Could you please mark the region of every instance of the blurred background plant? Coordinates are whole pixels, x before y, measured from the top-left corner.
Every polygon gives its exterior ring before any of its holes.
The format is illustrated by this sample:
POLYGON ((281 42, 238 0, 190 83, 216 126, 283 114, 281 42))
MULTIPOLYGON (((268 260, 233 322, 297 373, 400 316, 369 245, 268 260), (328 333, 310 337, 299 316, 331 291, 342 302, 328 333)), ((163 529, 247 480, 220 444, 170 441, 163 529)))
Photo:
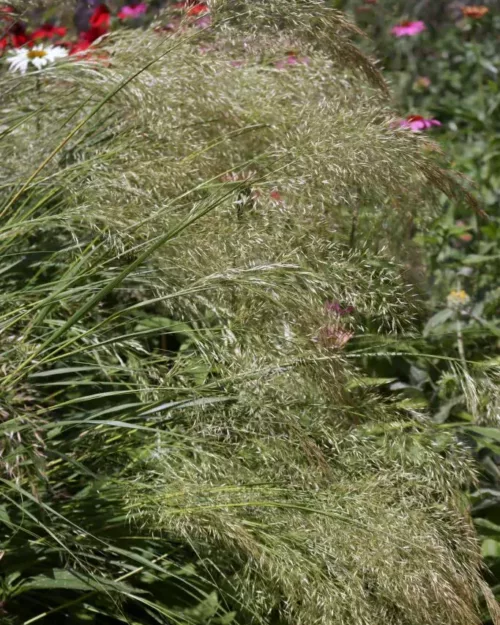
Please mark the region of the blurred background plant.
MULTIPOLYGON (((426 315, 416 234, 435 218, 443 190, 464 200, 464 220, 474 211, 475 203, 431 142, 395 121, 381 74, 350 42, 357 31, 340 16, 309 0, 213 2, 213 30, 200 29, 193 3, 183 3, 181 25, 159 20, 149 29, 112 30, 120 18, 97 6, 79 34, 86 48, 41 68, 30 62, 22 76, 6 60, 20 51, 11 41, 1 66, 0 223, 2 503, 0 507, 3 623, 29 625, 35 622, 117 624, 240 623, 466 625, 477 621, 478 608, 497 609, 480 575, 481 561, 463 493, 475 476, 467 450, 447 421, 433 422, 426 416, 429 361, 441 343, 436 319, 423 339, 418 324, 426 315), (381 354, 390 371, 382 375, 381 354)), ((453 398, 471 365, 476 318, 489 322, 489 309, 470 313, 473 289, 443 273, 442 322, 454 324, 446 335, 456 376, 446 385, 437 359, 435 383, 453 398)), ((485 393, 491 376, 482 359, 485 393)), ((462 392, 475 399, 476 381, 462 392)))
POLYGON ((474 516, 491 573, 488 578, 498 596, 500 585, 500 429, 499 385, 500 381, 500 281, 500 4, 496 2, 400 2, 380 0, 354 0, 332 4, 346 10, 371 39, 361 44, 379 59, 394 90, 394 103, 403 117, 417 115, 440 120, 442 127, 432 130, 433 137, 452 159, 454 168, 473 182, 477 195, 488 214, 488 220, 471 214, 462 203, 442 198, 442 213, 426 233, 416 232, 415 239, 424 251, 425 278, 422 285, 429 303, 428 317, 421 320, 422 334, 404 346, 409 354, 384 362, 370 362, 371 372, 399 378, 391 387, 396 393, 414 401, 416 409, 430 410, 435 422, 445 429, 454 430, 474 449, 481 466, 480 487, 471 492, 474 516), (425 28, 413 35, 398 36, 393 29, 404 21, 424 23, 425 28))

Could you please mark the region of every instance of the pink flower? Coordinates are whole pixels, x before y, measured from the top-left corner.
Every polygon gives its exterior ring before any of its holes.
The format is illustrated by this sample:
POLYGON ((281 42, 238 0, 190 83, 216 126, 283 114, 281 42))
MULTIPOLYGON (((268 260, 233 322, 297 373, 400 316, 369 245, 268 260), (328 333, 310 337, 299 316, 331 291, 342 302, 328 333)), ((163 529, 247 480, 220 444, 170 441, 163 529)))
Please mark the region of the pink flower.
POLYGON ((195 24, 196 27, 202 29, 210 27, 212 23, 212 19, 210 15, 203 15, 198 19, 196 19, 195 24))
POLYGON ((426 30, 426 24, 422 21, 404 21, 392 27, 391 32, 392 34, 397 37, 414 36, 426 30))
POLYGON ((329 313, 333 313, 339 316, 351 315, 355 312, 355 308, 352 306, 342 307, 340 303, 336 301, 327 301, 325 304, 325 312, 329 313))
POLYGON ((281 70, 287 68, 285 67, 300 65, 309 65, 309 58, 305 57, 299 57, 294 53, 288 53, 286 58, 276 62, 275 65, 276 68, 281 70))
POLYGON ((435 119, 427 119, 419 115, 410 115, 404 120, 400 121, 400 127, 410 128, 412 132, 416 132, 417 133, 435 126, 442 126, 441 122, 435 119))
POLYGON ((171 22, 161 26, 154 28, 155 32, 159 33, 172 32, 176 30, 177 26, 172 22, 171 22))
POLYGON ((199 52, 204 55, 217 50, 216 46, 212 45, 201 45, 199 48, 199 52))
MULTIPOLYGON (((461 232, 463 233, 457 235, 459 240, 464 242, 467 243, 471 242, 473 239, 473 235, 469 232, 461 232)), ((469 227, 467 223, 461 220, 459 220, 455 222, 456 226, 463 229, 463 230, 467 230, 469 227)))
POLYGON ((342 349, 350 340, 354 336, 353 332, 344 328, 331 326, 323 326, 320 330, 318 340, 323 346, 336 349, 342 349))
POLYGON ((136 19, 145 13, 146 13, 148 6, 144 3, 140 3, 140 4, 133 6, 126 5, 121 9, 117 15, 118 18, 122 20, 127 19, 136 19))
POLYGON ((430 78, 426 76, 419 76, 415 81, 414 86, 415 88, 422 89, 428 89, 431 85, 432 83, 430 78))

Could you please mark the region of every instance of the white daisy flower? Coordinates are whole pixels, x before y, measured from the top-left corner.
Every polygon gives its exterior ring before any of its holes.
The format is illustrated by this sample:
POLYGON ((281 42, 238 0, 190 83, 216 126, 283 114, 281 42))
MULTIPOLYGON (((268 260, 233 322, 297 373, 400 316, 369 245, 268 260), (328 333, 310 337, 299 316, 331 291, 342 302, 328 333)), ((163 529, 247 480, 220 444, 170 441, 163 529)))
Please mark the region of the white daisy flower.
POLYGON ((24 48, 11 52, 6 59, 10 66, 10 71, 15 72, 19 71, 21 74, 25 74, 30 64, 34 65, 37 70, 41 69, 48 64, 54 62, 60 58, 66 57, 68 53, 66 49, 60 46, 52 46, 36 45, 31 48, 24 48))

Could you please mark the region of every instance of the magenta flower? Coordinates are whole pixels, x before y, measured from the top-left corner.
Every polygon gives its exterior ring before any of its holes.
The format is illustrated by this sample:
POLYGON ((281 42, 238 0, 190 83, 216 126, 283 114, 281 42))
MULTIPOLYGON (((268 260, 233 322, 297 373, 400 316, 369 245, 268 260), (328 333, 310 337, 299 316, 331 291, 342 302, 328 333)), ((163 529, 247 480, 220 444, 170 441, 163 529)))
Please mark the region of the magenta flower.
POLYGON ((426 24, 422 21, 404 21, 392 27, 391 32, 392 34, 397 37, 414 36, 426 30, 426 24))
POLYGON ((290 66, 305 65, 309 65, 310 61, 308 57, 299 57, 293 53, 289 53, 285 59, 278 61, 274 64, 276 68, 281 70, 286 68, 290 66))
POLYGON ((342 307, 338 301, 326 301, 325 304, 325 312, 329 313, 333 313, 339 316, 351 315, 355 312, 355 308, 352 306, 342 307))
POLYGON ((119 19, 135 19, 146 13, 148 7, 145 3, 141 3, 134 6, 124 5, 117 15, 119 19))
POLYGON ((427 119, 419 115, 410 115, 404 120, 400 121, 400 127, 406 128, 410 128, 412 132, 421 132, 435 126, 442 126, 441 122, 435 119, 427 119))

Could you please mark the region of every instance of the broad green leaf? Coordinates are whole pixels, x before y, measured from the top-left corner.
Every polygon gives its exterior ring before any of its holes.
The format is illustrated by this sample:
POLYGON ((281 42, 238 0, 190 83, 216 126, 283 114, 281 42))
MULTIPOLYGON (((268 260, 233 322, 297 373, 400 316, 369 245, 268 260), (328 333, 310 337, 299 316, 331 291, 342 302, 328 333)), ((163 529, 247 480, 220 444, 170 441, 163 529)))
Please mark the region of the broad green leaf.
POLYGON ((500 542, 490 538, 483 540, 481 547, 481 553, 483 558, 500 558, 500 542))
POLYGON ((484 438, 492 440, 500 443, 500 429, 490 427, 474 426, 465 426, 465 431, 471 432, 484 438))
MULTIPOLYGON (((63 569, 52 569, 50 575, 39 575, 28 579, 21 584, 16 591, 16 595, 33 590, 54 590, 52 589, 108 592, 113 591, 128 593, 131 591, 131 587, 123 582, 118 582, 100 577, 94 577, 87 574, 78 574, 72 571, 63 569)), ((134 593, 142 592, 134 587, 134 593)))
POLYGON ((467 265, 475 265, 487 263, 491 263, 495 260, 500 258, 500 255, 486 255, 474 254, 470 254, 465 257, 463 262, 467 265))
POLYGON ((448 321, 454 317, 455 313, 452 309, 447 308, 440 311, 431 317, 427 323, 425 327, 423 332, 424 336, 428 336, 434 330, 448 321))
POLYGON ((350 390, 361 387, 375 387, 380 386, 394 382, 398 379, 396 378, 361 377, 351 381, 347 384, 346 389, 350 390))

